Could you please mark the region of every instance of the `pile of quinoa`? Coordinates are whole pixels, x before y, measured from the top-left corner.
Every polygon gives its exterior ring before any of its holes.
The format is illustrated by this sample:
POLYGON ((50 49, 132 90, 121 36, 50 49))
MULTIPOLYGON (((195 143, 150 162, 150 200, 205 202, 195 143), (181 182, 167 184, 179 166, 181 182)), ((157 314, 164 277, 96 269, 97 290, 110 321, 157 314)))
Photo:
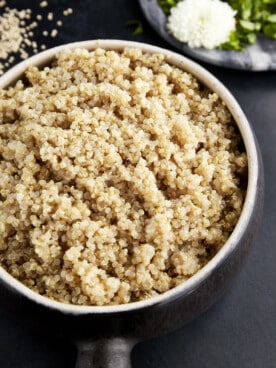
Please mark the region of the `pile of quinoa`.
POLYGON ((23 78, 12 87, 0 91, 0 264, 13 276, 38 293, 61 302, 83 305, 123 304, 144 299, 163 293, 188 279, 209 261, 228 239, 241 213, 247 184, 247 159, 240 135, 229 111, 217 95, 205 87, 190 74, 168 63, 163 55, 143 53, 140 49, 126 48, 121 52, 98 49, 92 52, 79 48, 61 51, 51 66, 41 69, 30 67, 23 78))

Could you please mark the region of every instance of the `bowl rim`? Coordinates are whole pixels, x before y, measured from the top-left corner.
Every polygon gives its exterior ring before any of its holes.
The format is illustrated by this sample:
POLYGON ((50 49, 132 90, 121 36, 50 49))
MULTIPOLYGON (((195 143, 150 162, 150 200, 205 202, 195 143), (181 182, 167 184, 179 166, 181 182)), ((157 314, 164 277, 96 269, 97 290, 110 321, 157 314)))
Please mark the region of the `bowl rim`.
POLYGON ((159 295, 140 301, 116 305, 92 306, 83 306, 63 303, 53 300, 41 295, 30 289, 12 276, 0 266, 0 279, 6 286, 33 301, 39 304, 64 313, 76 315, 116 313, 136 311, 162 303, 166 303, 178 298, 180 296, 189 294, 195 289, 227 259, 237 246, 241 238, 247 227, 253 212, 257 191, 258 178, 260 171, 258 155, 255 138, 251 127, 243 111, 237 101, 227 88, 213 75, 202 66, 184 56, 170 50, 145 43, 131 41, 112 39, 96 39, 65 44, 55 47, 49 49, 33 56, 21 62, 13 67, 0 77, 0 88, 6 88, 20 78, 24 71, 30 66, 36 65, 38 66, 45 65, 51 61, 57 53, 65 49, 84 48, 90 50, 97 48, 116 50, 121 50, 124 48, 138 48, 145 52, 152 53, 159 53, 163 54, 168 62, 192 74, 211 90, 217 93, 219 97, 223 100, 231 113, 241 133, 245 146, 248 159, 248 185, 245 199, 241 214, 235 227, 229 238, 223 246, 210 261, 195 274, 186 281, 175 287, 159 295))

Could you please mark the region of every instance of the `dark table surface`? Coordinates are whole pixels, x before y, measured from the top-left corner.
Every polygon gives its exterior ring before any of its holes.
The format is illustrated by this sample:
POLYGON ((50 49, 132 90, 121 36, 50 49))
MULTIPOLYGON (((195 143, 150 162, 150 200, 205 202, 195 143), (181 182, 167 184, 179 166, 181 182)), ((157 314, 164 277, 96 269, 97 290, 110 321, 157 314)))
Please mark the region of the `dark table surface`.
MULTIPOLYGON (((256 73, 236 71, 203 64, 210 71, 224 83, 237 99, 247 115, 254 129, 261 148, 264 163, 266 184, 263 222, 260 231, 245 265, 224 297, 203 315, 196 320, 164 336, 139 343, 132 352, 132 364, 134 368, 142 367, 155 368, 175 367, 198 368, 276 368, 276 201, 275 190, 276 172, 275 168, 276 146, 276 72, 260 72, 256 73)), ((28 316, 28 321, 24 317, 28 306, 24 301, 15 299, 4 290, 0 289, 0 368, 70 368, 75 366, 76 350, 72 342, 62 334, 58 325, 45 329, 49 317, 41 311, 39 315, 28 316)), ((136 40, 171 49, 173 49, 155 33, 146 22, 136 0, 48 0, 49 5, 44 12, 52 11, 63 20, 63 25, 56 38, 44 38, 37 32, 36 39, 48 47, 74 41, 103 38, 136 40), (143 34, 138 36, 132 35, 132 29, 125 25, 131 18, 142 21, 144 28, 143 34), (62 10, 69 7, 73 8, 73 14, 67 17, 62 17, 62 10)), ((7 0, 8 6, 26 8, 32 3, 25 0, 12 1, 7 0)))

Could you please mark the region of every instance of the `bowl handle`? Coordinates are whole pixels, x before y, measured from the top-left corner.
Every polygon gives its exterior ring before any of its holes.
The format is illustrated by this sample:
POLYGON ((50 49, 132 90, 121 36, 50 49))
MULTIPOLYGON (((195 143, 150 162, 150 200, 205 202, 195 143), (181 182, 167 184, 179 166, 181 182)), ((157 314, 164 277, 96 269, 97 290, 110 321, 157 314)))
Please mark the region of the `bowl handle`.
POLYGON ((130 357, 131 351, 136 342, 135 340, 118 337, 114 337, 112 338, 106 338, 98 340, 84 341, 79 341, 76 343, 78 351, 77 361, 75 368, 131 368, 131 361, 130 357))

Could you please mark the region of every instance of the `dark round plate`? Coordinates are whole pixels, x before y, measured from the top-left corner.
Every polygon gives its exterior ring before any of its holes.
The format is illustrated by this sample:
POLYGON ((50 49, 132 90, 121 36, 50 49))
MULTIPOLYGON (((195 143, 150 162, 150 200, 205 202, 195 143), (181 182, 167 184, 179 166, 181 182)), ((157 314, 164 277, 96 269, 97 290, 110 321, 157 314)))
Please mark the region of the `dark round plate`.
POLYGON ((166 25, 168 19, 158 4, 158 0, 139 0, 141 8, 147 20, 157 33, 169 43, 178 49, 184 54, 191 56, 191 57, 208 63, 224 67, 243 70, 256 71, 276 70, 276 40, 272 40, 265 37, 260 36, 256 44, 248 46, 243 52, 234 51, 218 50, 194 49, 189 47, 185 44, 180 42, 171 35, 167 30, 166 25))

